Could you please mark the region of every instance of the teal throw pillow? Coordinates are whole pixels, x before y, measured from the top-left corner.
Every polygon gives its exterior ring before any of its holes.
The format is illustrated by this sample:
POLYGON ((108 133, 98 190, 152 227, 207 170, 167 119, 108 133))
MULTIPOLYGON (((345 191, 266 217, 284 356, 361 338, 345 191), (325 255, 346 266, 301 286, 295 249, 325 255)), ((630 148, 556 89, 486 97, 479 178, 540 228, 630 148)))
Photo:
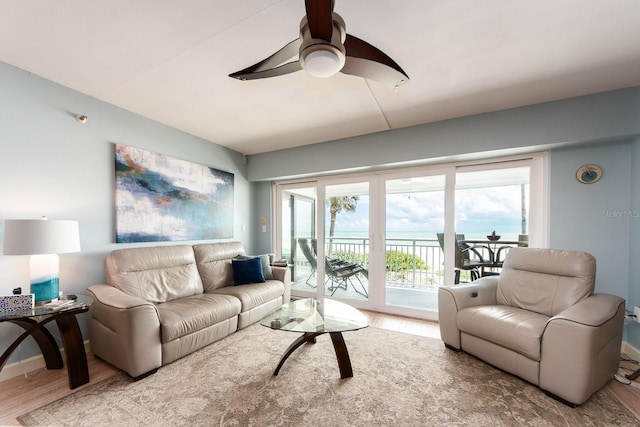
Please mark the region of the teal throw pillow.
POLYGON ((265 279, 262 268, 262 263, 260 257, 254 257, 256 258, 240 259, 233 259, 232 264, 234 276, 234 285, 241 285, 245 284, 265 282, 265 279))

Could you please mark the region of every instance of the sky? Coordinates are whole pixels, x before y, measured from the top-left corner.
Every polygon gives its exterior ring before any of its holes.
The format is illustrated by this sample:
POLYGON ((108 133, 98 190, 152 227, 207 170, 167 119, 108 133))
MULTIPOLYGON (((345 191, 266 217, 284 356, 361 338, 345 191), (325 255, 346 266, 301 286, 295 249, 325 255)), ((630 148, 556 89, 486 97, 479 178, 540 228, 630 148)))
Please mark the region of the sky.
MULTIPOLYGON (((517 235, 521 233, 521 185, 456 190, 456 232, 468 234, 490 234, 494 231, 500 235, 517 235)), ((387 195, 386 228, 388 232, 404 232, 435 233, 444 231, 444 191, 430 191, 387 195)), ((340 212, 336 219, 336 236, 343 232, 366 232, 369 227, 369 196, 360 196, 355 212, 340 212)), ((528 203, 528 193, 526 198, 528 203)))

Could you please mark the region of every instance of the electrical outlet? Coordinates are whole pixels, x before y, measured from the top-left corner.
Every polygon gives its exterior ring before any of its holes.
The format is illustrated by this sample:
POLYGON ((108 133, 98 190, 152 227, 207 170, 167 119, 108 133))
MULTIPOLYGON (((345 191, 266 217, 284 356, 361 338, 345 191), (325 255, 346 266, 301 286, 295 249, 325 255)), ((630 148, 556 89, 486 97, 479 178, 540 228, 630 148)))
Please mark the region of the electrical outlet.
POLYGON ((636 306, 634 306, 634 314, 636 317, 636 322, 640 323, 640 307, 636 306))

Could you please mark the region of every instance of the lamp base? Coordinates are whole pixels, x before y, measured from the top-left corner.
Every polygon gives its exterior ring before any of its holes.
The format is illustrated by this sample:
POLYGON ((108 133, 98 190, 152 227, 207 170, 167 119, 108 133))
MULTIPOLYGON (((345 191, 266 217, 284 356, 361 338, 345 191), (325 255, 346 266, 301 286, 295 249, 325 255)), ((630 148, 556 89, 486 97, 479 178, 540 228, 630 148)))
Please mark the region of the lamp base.
POLYGON ((32 255, 30 261, 30 269, 31 277, 30 292, 35 295, 35 301, 36 305, 40 305, 58 299, 59 295, 58 255, 51 254, 49 255, 32 255))
POLYGON ((32 283, 30 288, 30 292, 35 295, 35 301, 36 305, 42 305, 49 302, 59 299, 59 281, 57 277, 54 279, 52 279, 45 282, 37 283, 32 283))

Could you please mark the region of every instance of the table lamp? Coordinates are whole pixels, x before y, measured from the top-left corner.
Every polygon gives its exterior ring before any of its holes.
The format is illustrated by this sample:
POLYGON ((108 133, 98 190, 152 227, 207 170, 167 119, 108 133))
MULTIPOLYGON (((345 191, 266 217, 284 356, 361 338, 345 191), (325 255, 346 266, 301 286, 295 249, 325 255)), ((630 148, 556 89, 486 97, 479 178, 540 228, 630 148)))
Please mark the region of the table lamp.
POLYGON ((59 295, 59 253, 80 252, 78 221, 56 220, 49 220, 45 217, 39 220, 5 220, 3 255, 30 255, 30 292, 34 294, 36 303, 43 303, 57 299, 59 295))

